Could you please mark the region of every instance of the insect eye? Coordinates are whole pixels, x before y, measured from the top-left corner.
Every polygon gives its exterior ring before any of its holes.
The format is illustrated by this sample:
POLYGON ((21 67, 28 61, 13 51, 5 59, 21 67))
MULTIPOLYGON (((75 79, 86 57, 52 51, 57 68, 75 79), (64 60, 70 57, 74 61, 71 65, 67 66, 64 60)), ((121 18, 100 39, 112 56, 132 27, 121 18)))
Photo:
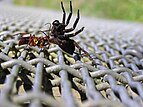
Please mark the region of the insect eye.
POLYGON ((61 23, 57 20, 55 20, 52 24, 56 26, 57 26, 61 23))

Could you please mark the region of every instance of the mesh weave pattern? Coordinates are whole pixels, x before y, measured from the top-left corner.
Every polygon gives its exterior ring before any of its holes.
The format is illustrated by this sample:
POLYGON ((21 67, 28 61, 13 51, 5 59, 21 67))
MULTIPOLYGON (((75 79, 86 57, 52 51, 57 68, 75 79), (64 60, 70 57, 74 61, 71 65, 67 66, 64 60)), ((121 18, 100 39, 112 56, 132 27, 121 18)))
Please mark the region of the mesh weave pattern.
MULTIPOLYGON (((82 48, 86 50, 94 60, 92 63, 87 57, 82 57, 80 61, 75 61, 73 57, 65 53, 55 44, 52 44, 48 50, 46 47, 44 51, 40 51, 40 47, 35 47, 29 46, 28 49, 24 49, 26 45, 19 46, 17 45, 21 35, 14 35, 20 32, 37 32, 45 23, 50 22, 60 17, 58 12, 54 14, 50 11, 40 10, 36 10, 32 8, 10 7, 6 7, 1 6, 0 9, 0 86, 0 106, 3 107, 125 107, 143 107, 143 83, 142 85, 143 77, 143 48, 142 40, 143 42, 142 31, 142 25, 136 24, 124 23, 101 20, 95 21, 92 19, 82 18, 80 27, 83 25, 88 28, 82 33, 74 38, 82 48)), ((40 34, 36 35, 40 37, 40 34)))

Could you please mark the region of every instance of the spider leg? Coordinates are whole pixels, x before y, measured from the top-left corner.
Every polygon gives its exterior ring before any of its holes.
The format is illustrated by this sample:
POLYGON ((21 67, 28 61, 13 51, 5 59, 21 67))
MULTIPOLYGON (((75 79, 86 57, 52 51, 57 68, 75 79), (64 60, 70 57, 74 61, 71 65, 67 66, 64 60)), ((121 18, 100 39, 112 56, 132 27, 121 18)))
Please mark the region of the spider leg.
POLYGON ((62 23, 65 24, 66 13, 63 5, 63 2, 61 0, 61 5, 63 13, 63 18, 62 23))
POLYGON ((80 17, 79 13, 79 9, 78 8, 77 17, 73 26, 74 30, 75 29, 80 17))
POLYGON ((74 37, 75 36, 84 30, 84 27, 83 27, 74 33, 69 34, 65 34, 65 37, 74 37))
POLYGON ((66 27, 68 25, 72 15, 72 2, 70 0, 70 12, 66 22, 66 27))
POLYGON ((73 31, 75 29, 80 18, 79 11, 79 10, 78 8, 77 17, 75 21, 72 28, 66 29, 63 31, 66 33, 73 31))
POLYGON ((93 60, 91 56, 90 56, 88 52, 81 48, 77 43, 77 42, 74 41, 74 45, 79 49, 79 55, 83 55, 81 53, 82 50, 86 56, 89 57, 90 60, 93 60))

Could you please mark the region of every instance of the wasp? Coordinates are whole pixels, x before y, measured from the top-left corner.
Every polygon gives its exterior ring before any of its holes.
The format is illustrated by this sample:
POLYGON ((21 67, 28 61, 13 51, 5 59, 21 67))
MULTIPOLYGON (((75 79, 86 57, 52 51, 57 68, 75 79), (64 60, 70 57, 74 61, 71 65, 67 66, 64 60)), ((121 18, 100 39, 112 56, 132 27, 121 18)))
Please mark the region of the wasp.
MULTIPOLYGON (((22 34, 22 36, 18 43, 19 47, 21 45, 27 44, 26 48, 29 44, 29 46, 40 46, 38 47, 42 48, 47 45, 49 44, 49 37, 48 36, 44 36, 36 37, 35 34, 30 34, 30 36, 29 37, 25 37, 23 36, 29 33, 20 33, 21 36, 22 34)), ((41 32, 42 32, 42 31, 41 30, 41 32)), ((43 31, 43 33, 44 33, 44 32, 43 31)))

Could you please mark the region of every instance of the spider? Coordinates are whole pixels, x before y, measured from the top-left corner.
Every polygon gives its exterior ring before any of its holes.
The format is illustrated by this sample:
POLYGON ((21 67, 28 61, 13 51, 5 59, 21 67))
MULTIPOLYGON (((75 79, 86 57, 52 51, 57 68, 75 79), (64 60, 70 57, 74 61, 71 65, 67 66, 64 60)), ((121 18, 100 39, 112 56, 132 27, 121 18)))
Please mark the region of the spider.
POLYGON ((79 55, 83 55, 81 53, 81 51, 83 51, 85 55, 89 57, 91 59, 92 59, 89 54, 88 52, 87 52, 78 45, 77 42, 76 42, 72 39, 70 39, 70 38, 75 36, 82 32, 84 29, 84 27, 80 28, 80 29, 73 33, 69 33, 72 31, 74 31, 74 29, 75 29, 80 18, 79 9, 78 9, 77 13, 77 17, 73 25, 73 27, 66 29, 66 28, 69 23, 72 16, 72 3, 70 0, 70 12, 67 18, 67 21, 66 18, 66 14, 63 4, 62 0, 61 2, 61 6, 63 13, 63 15, 62 22, 58 21, 60 20, 55 20, 52 22, 52 26, 50 25, 51 26, 48 33, 50 33, 47 36, 49 35, 50 36, 49 38, 49 42, 52 43, 56 44, 64 51, 71 55, 73 55, 73 53, 78 54, 78 53, 75 52, 75 47, 77 47, 79 49, 79 55))

